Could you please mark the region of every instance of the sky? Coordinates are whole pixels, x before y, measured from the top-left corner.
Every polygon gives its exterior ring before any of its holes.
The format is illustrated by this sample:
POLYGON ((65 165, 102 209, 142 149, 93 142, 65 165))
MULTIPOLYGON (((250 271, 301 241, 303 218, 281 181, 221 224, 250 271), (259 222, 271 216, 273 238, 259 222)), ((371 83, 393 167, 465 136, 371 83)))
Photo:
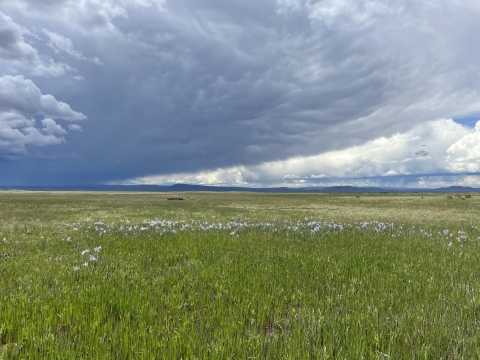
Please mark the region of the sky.
POLYGON ((285 186, 295 187, 340 185, 402 187, 434 187, 456 185, 480 187, 480 2, 476 0, 62 0, 0 0, 0 186, 62 186, 108 184, 164 184, 183 183, 213 185, 262 187, 285 186))

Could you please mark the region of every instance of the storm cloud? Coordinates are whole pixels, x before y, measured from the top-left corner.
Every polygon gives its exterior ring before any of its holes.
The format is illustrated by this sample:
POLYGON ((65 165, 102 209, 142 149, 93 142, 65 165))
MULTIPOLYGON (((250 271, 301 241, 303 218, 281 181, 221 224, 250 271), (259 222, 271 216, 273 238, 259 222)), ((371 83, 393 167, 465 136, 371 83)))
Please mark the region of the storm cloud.
MULTIPOLYGON (((478 161, 470 150, 477 132, 444 120, 470 114, 480 114, 480 66, 478 59, 480 24, 480 5, 475 1, 441 1, 431 2, 363 0, 348 1, 264 0, 201 1, 187 0, 164 1, 34 0, 0 1, 0 55, 3 66, 0 82, 0 112, 22 116, 24 128, 34 128, 52 141, 41 145, 36 142, 16 143, 19 156, 0 163, 10 173, 0 181, 6 184, 22 180, 35 171, 37 182, 62 184, 145 181, 158 182, 173 178, 194 182, 196 177, 225 171, 229 180, 218 183, 237 183, 239 169, 245 169, 240 178, 262 183, 330 177, 409 175, 398 166, 386 166, 385 153, 398 162, 410 156, 418 173, 473 171, 478 161), (441 150, 419 148, 421 144, 405 142, 400 152, 394 140, 426 136, 414 131, 430 131, 437 140, 453 126, 459 135, 441 150), (360 169, 352 165, 350 173, 344 171, 349 156, 363 148, 365 163, 379 165, 360 169), (291 164, 293 160, 305 164, 300 168, 288 165, 273 173, 264 170, 272 164, 291 164), (378 143, 386 139, 381 152, 366 150, 370 145, 378 143), (79 127, 62 126, 61 122, 85 120, 79 127), (73 161, 66 154, 79 154, 73 161)), ((21 130, 3 119, 3 128, 21 130)))

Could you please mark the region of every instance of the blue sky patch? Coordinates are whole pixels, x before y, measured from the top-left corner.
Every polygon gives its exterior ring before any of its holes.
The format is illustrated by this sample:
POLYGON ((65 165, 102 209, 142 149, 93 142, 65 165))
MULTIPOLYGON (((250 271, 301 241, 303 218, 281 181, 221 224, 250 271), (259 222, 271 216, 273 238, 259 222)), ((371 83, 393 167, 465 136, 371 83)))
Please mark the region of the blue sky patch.
POLYGON ((455 122, 472 129, 475 128, 477 121, 480 121, 480 113, 475 113, 473 114, 463 115, 451 118, 455 121, 455 122))

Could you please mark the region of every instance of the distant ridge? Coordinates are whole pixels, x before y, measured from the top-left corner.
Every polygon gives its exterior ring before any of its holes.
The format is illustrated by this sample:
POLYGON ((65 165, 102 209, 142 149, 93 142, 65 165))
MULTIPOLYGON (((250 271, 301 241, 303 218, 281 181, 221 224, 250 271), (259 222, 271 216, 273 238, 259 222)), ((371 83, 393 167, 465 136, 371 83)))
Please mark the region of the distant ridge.
POLYGON ((327 187, 322 189, 321 192, 325 192, 327 193, 334 192, 349 193, 353 192, 357 193, 361 192, 366 193, 373 193, 392 192, 396 192, 399 190, 387 190, 382 188, 374 187, 365 187, 343 186, 330 186, 332 187, 327 187))
POLYGON ((183 184, 175 184, 170 186, 154 185, 89 185, 67 186, 49 186, 35 187, 9 186, 0 186, 0 190, 19 190, 42 191, 101 191, 124 192, 228 192, 283 193, 401 193, 410 193, 414 192, 429 193, 457 193, 480 192, 480 188, 476 188, 459 186, 454 186, 430 189, 394 188, 365 187, 343 186, 317 187, 291 188, 286 187, 264 188, 230 187, 183 184))
POLYGON ((201 185, 179 184, 175 184, 170 186, 161 186, 159 187, 168 189, 167 191, 199 191, 222 192, 296 192, 295 189, 285 187, 267 188, 258 188, 236 187, 229 187, 215 186, 201 185))
POLYGON ((480 188, 476 188, 459 186, 451 186, 449 187, 443 187, 434 189, 430 189, 429 193, 430 192, 441 192, 439 193, 446 192, 444 193, 450 192, 457 193, 476 192, 480 192, 480 188))

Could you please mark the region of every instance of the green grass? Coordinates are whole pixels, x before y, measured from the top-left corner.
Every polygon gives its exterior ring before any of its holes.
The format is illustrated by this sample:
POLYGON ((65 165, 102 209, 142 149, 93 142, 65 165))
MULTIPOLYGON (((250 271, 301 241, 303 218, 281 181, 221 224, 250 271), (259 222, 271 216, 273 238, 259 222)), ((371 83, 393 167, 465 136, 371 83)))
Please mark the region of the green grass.
POLYGON ((164 194, 48 193, 0 192, 0 359, 95 359, 99 358, 142 359, 467 359, 480 358, 480 262, 480 198, 477 194, 465 199, 440 195, 370 195, 278 194, 246 194, 186 193, 183 201, 166 201, 164 194))

